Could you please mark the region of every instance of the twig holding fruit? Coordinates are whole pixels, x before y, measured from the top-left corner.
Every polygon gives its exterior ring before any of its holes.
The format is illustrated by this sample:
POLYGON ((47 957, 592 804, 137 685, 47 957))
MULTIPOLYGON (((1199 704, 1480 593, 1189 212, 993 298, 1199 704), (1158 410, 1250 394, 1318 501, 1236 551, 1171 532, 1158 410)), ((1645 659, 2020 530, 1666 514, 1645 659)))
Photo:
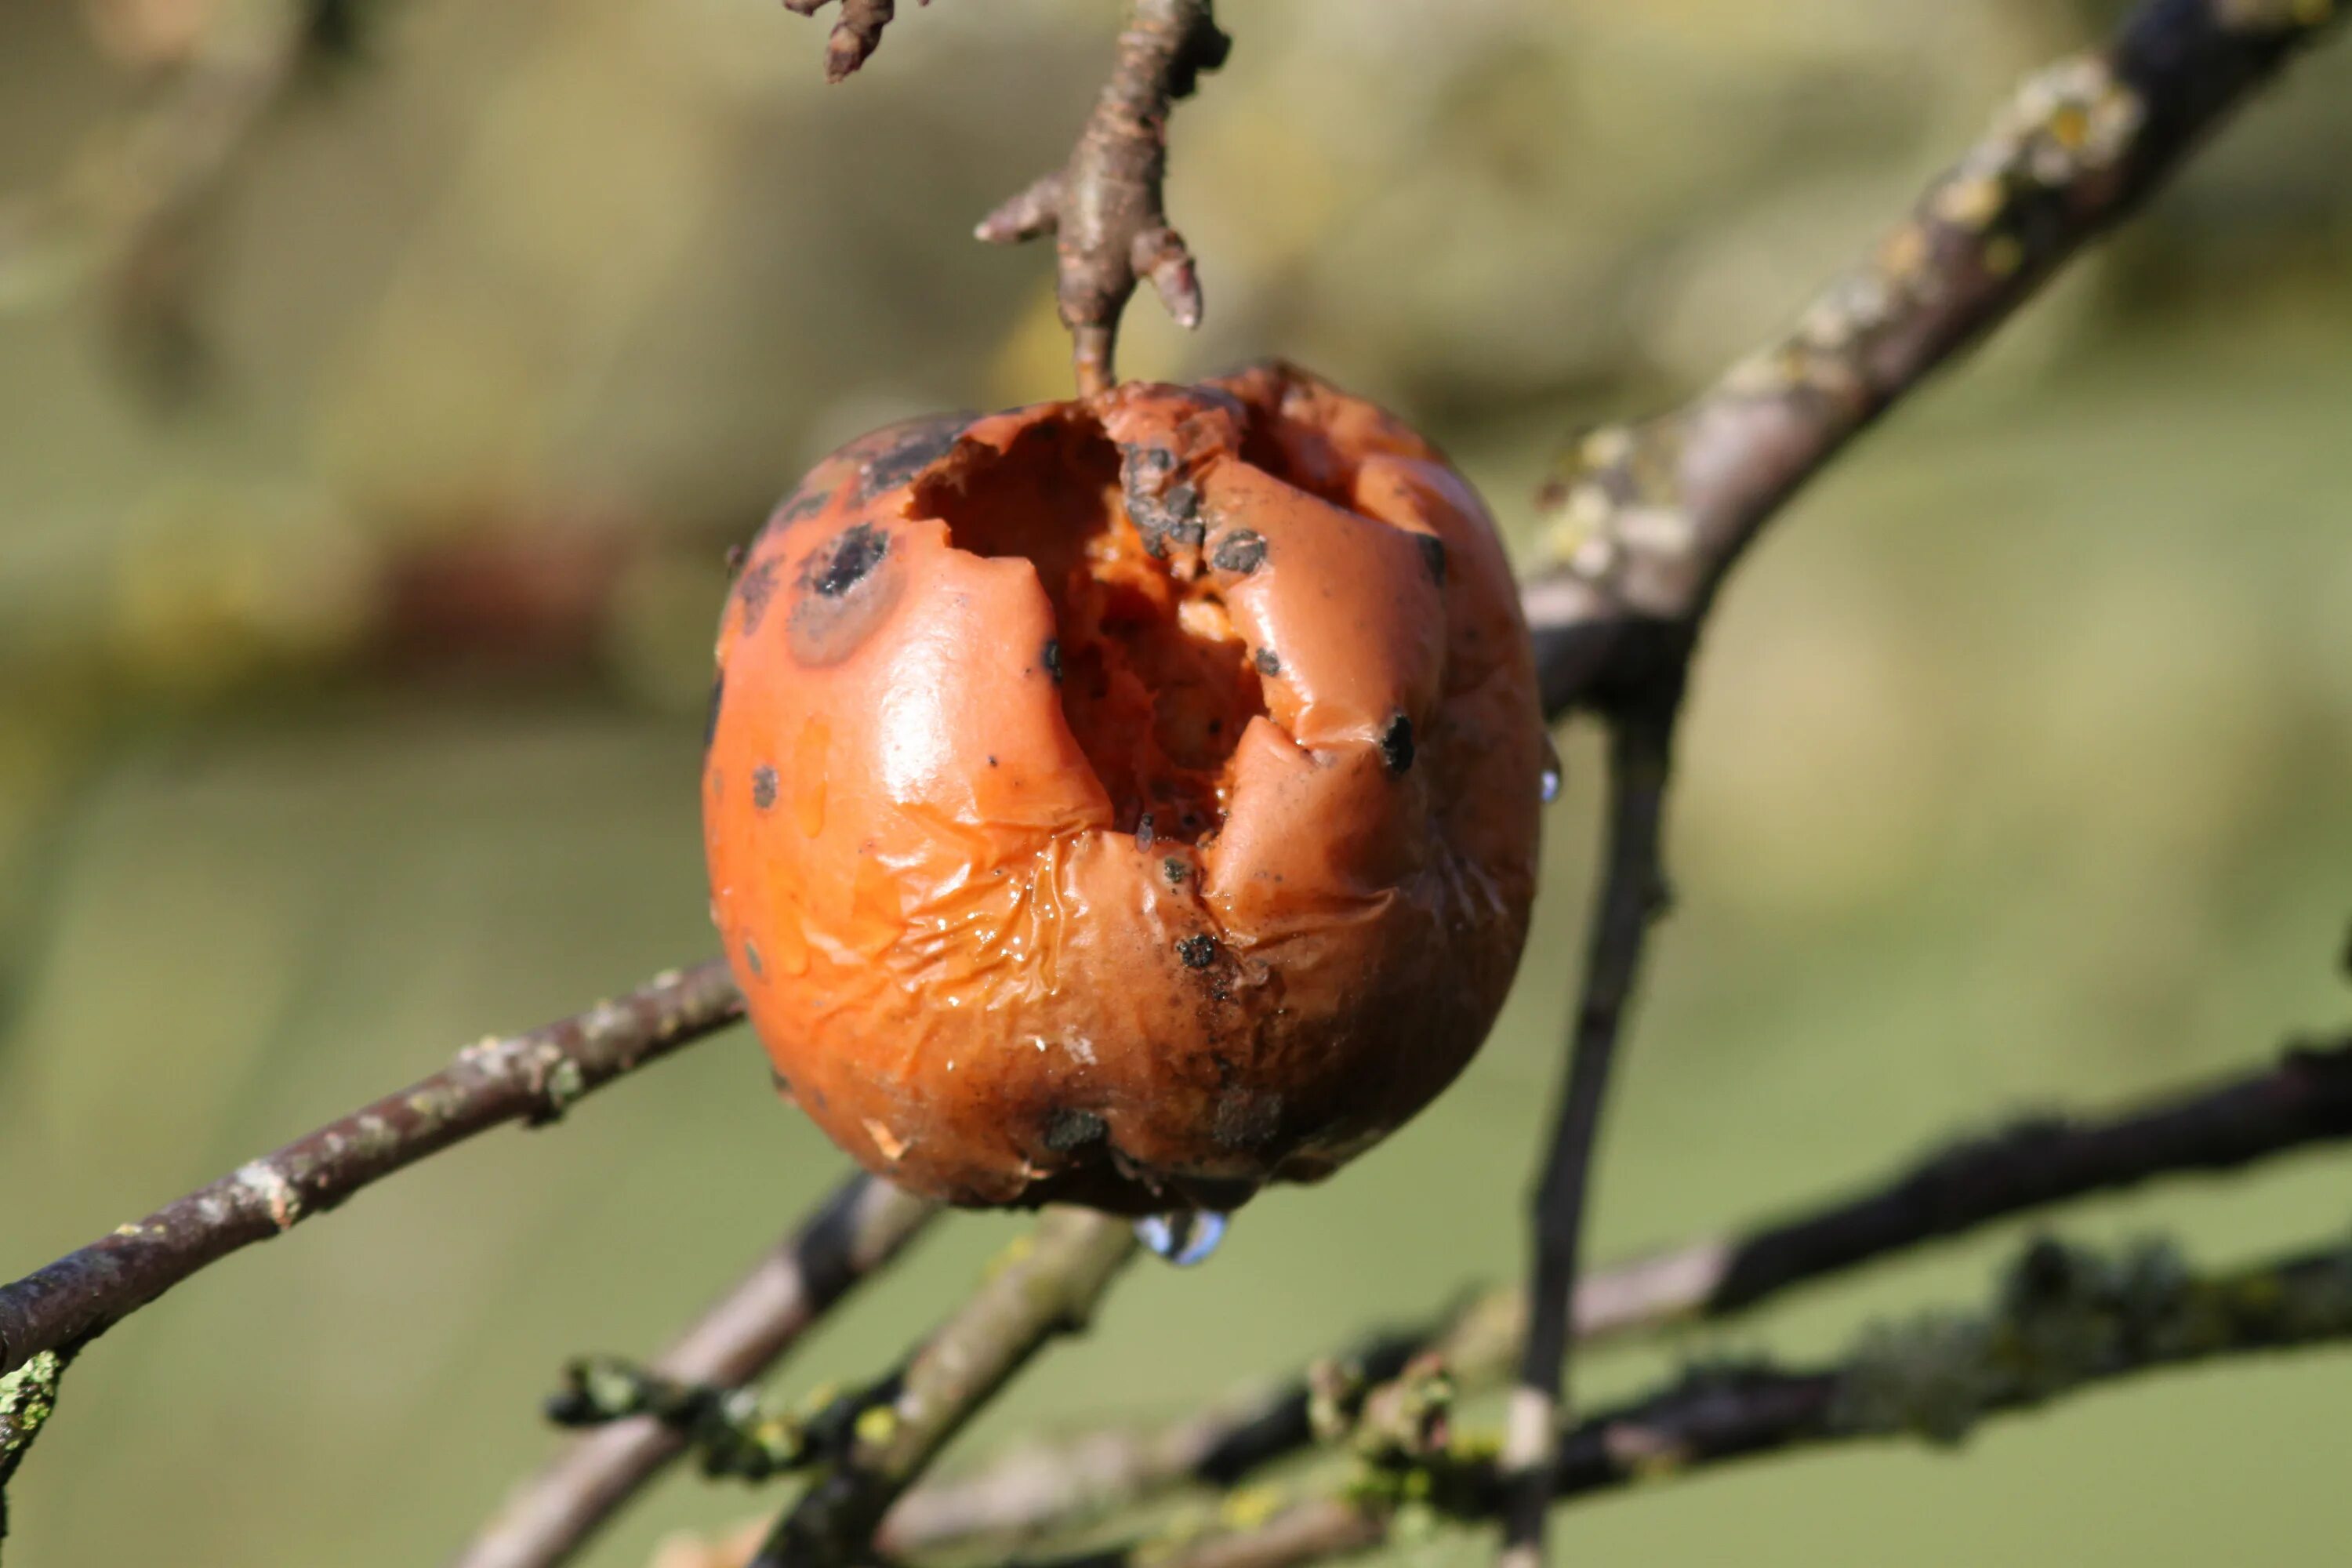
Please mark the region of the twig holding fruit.
POLYGON ((1215 26, 1212 0, 1132 0, 1129 23, 1119 37, 1116 64, 1068 163, 1009 199, 979 223, 977 237, 998 245, 1052 235, 1056 244, 1059 313, 1073 337, 1075 378, 1081 396, 1105 391, 1116 383, 1114 355, 1119 318, 1140 280, 1149 278, 1171 316, 1188 329, 1198 325, 1203 306, 1192 252, 1165 217, 1163 190, 1171 105, 1193 92, 1201 71, 1217 69, 1229 54, 1231 39, 1215 26))

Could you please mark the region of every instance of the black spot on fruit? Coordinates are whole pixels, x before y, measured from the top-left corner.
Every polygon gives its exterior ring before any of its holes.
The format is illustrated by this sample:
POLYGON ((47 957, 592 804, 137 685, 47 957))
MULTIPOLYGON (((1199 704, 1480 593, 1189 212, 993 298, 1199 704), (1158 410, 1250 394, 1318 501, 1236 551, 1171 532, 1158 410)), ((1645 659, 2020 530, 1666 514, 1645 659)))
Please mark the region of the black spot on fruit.
POLYGON ((1171 547, 1197 549, 1204 538, 1205 529, 1199 517, 1198 493, 1190 484, 1178 484, 1156 497, 1130 491, 1128 496, 1129 510, 1149 553, 1164 560, 1171 547))
POLYGON ((1279 1130, 1282 1104, 1279 1095, 1254 1093, 1244 1089, 1230 1089, 1219 1098, 1211 1127, 1211 1137, 1224 1148, 1242 1149, 1259 1147, 1272 1141, 1279 1130))
POLYGON ((761 764, 754 768, 752 774, 752 799, 757 809, 767 810, 774 805, 778 791, 778 775, 774 767, 768 764, 761 764))
POLYGON ((1380 737, 1380 747, 1384 762, 1392 773, 1401 775, 1410 769, 1415 756, 1415 742, 1412 723, 1408 716, 1401 711, 1393 715, 1380 737))
POLYGON ((1066 1152, 1105 1142, 1108 1134, 1108 1124, 1099 1114, 1087 1110, 1056 1108, 1047 1119, 1043 1136, 1045 1148, 1056 1152, 1066 1152))
POLYGON ((1199 934, 1181 939, 1177 944, 1179 955, 1186 967, 1196 970, 1207 969, 1214 961, 1217 955, 1217 944, 1214 938, 1205 934, 1199 934))
POLYGON ((890 539, 871 524, 861 522, 848 529, 814 554, 804 571, 804 584, 818 595, 829 599, 839 599, 868 576, 887 558, 890 539))
POLYGON ((1181 887, 1189 874, 1189 867, 1182 858, 1171 856, 1164 858, 1162 864, 1162 873, 1171 887, 1181 887))
POLYGON ((1057 639, 1049 638, 1045 644, 1042 653, 1042 662, 1054 683, 1058 686, 1063 679, 1063 667, 1061 648, 1057 639))
POLYGON ((1250 530, 1238 529, 1223 535, 1211 558, 1212 565, 1220 570, 1243 574, 1251 574, 1265 561, 1267 545, 1263 536, 1250 530))
POLYGON ((1259 673, 1268 677, 1278 677, 1282 672, 1282 664, 1277 655, 1270 648, 1260 648, 1254 654, 1254 663, 1259 673))
POLYGON ((826 668, 850 658, 890 616, 905 587, 907 575, 903 561, 890 547, 890 537, 870 523, 859 522, 817 546, 803 562, 787 628, 788 646, 794 658, 805 668, 826 668))
POLYGON ((707 752, 714 739, 723 703, 725 680, 723 671, 714 679, 707 715, 704 746, 707 752))
POLYGON ((1198 490, 1190 483, 1168 483, 1178 463, 1174 454, 1166 448, 1129 447, 1122 452, 1122 487, 1128 512, 1150 555, 1165 560, 1171 547, 1197 549, 1205 538, 1205 527, 1201 520, 1198 490))
POLYGON ((1422 534, 1414 538, 1433 581, 1442 587, 1445 584, 1447 574, 1447 553, 1444 542, 1434 535, 1422 534))

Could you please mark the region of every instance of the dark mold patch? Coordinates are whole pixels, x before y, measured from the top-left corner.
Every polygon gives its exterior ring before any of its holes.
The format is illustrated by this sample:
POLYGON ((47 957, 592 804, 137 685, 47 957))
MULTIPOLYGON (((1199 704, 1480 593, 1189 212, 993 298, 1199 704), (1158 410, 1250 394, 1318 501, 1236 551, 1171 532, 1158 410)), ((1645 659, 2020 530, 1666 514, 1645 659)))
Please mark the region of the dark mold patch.
POLYGON ((752 773, 752 798, 755 806, 762 811, 773 806, 778 792, 778 773, 772 765, 763 763, 755 767, 752 773))
POLYGON ((803 573, 803 584, 823 598, 838 599, 865 579, 887 557, 889 538, 869 523, 862 522, 853 525, 812 555, 803 573))
POLYGON ((1220 1097, 1213 1119, 1210 1136, 1221 1146, 1231 1149, 1255 1149, 1272 1142, 1279 1131, 1282 1109, 1281 1096, 1233 1089, 1220 1097))
POLYGON ((1441 587, 1445 584, 1447 575, 1447 552, 1444 541, 1434 535, 1422 534, 1414 537, 1433 580, 1441 587))
POLYGON ((1265 561, 1267 547, 1264 537, 1250 529, 1236 529, 1223 535, 1211 558, 1211 564, 1218 570, 1242 574, 1253 573, 1265 561))
POLYGON ((1416 754, 1412 725, 1409 717, 1401 711, 1392 716, 1380 739, 1380 747, 1383 760, 1391 773, 1402 775, 1410 769, 1416 754))
POLYGON ((744 952, 747 966, 755 977, 764 978, 764 966, 762 957, 755 942, 747 939, 744 944, 744 952))
POLYGON ((1195 934, 1180 940, 1177 945, 1179 955, 1185 966, 1194 970, 1204 970, 1213 963, 1217 956, 1218 946, 1214 938, 1205 934, 1195 934))
POLYGON ((1271 678, 1281 676, 1283 667, 1279 658, 1273 649, 1261 647, 1254 655, 1254 665, 1262 675, 1271 678))
POLYGON ((887 443, 864 461, 857 492, 862 502, 907 483, 951 450, 972 419, 969 414, 958 413, 914 422, 882 432, 868 439, 887 443))
POLYGON ((1065 1153, 1104 1142, 1108 1137, 1108 1125, 1099 1114, 1087 1110, 1056 1108, 1047 1119, 1043 1136, 1044 1144, 1051 1152, 1065 1153))
POLYGON ((762 560, 743 574, 738 584, 736 591, 742 606, 742 633, 747 637, 755 634, 763 619, 776 586, 777 563, 772 555, 762 560))
POLYGON ((890 547, 889 535, 863 521, 814 548, 803 566, 787 630, 791 653, 805 668, 824 668, 846 659, 887 616, 904 589, 906 574, 890 547))
POLYGON ((1058 639, 1050 638, 1045 643, 1042 653, 1042 662, 1054 684, 1059 687, 1063 679, 1063 663, 1061 647, 1058 639))
POLYGON ((1189 874, 1189 867, 1186 861, 1178 857, 1171 856, 1163 858, 1161 869, 1164 877, 1171 887, 1181 887, 1189 874))
POLYGON ((1121 448, 1121 484, 1128 512, 1150 556, 1165 560, 1172 547, 1198 550, 1205 536, 1197 489, 1190 483, 1168 483, 1177 466, 1176 454, 1165 447, 1131 446, 1121 448))
POLYGON ((1154 840, 1155 825, 1153 816, 1148 813, 1139 817, 1134 835, 1139 848, 1149 848, 1154 840))
POLYGON ((1168 447, 1129 445, 1120 447, 1122 465, 1127 476, 1126 484, 1155 487, 1174 470, 1178 461, 1175 452, 1168 447))
POLYGON ((723 703, 725 682, 724 671, 714 678, 707 715, 704 748, 708 752, 714 739, 723 703))
POLYGON ((1199 514, 1199 492, 1190 484, 1178 484, 1155 497, 1130 489, 1127 494, 1128 509, 1150 555, 1165 560, 1171 548, 1198 549, 1206 533, 1199 514))

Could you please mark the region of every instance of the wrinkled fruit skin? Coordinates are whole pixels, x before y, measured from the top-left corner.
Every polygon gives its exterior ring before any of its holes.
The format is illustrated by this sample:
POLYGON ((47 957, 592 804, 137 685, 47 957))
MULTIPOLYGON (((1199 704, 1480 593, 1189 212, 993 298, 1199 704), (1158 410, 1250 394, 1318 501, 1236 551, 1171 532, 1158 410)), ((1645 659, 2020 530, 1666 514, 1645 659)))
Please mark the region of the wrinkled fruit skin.
POLYGON ((1268 1181, 1322 1178, 1426 1106, 1473 1057, 1505 998, 1525 938, 1535 875, 1545 739, 1528 639, 1506 559, 1482 502, 1433 449, 1387 414, 1278 364, 1190 387, 1132 384, 1080 402, 904 424, 858 440, 820 463, 751 546, 722 621, 703 797, 714 917, 782 1089, 864 1166, 913 1191, 974 1206, 1072 1201, 1119 1212, 1234 1207, 1268 1181))

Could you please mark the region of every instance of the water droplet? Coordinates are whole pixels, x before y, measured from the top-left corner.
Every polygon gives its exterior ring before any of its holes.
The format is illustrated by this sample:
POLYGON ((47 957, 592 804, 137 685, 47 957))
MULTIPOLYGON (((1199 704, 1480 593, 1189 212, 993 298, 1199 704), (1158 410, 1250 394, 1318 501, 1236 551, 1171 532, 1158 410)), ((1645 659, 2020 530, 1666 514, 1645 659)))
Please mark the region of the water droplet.
POLYGON ((1544 736, 1543 763, 1539 784, 1540 799, 1547 805, 1556 802, 1561 793, 1563 778, 1561 760, 1551 734, 1547 731, 1544 736))
POLYGON ((1221 1213, 1195 1211, 1181 1211, 1146 1216, 1134 1222, 1135 1234, 1146 1247, 1176 1267, 1192 1267, 1205 1261, 1217 1249, 1228 1229, 1228 1217, 1221 1213))

